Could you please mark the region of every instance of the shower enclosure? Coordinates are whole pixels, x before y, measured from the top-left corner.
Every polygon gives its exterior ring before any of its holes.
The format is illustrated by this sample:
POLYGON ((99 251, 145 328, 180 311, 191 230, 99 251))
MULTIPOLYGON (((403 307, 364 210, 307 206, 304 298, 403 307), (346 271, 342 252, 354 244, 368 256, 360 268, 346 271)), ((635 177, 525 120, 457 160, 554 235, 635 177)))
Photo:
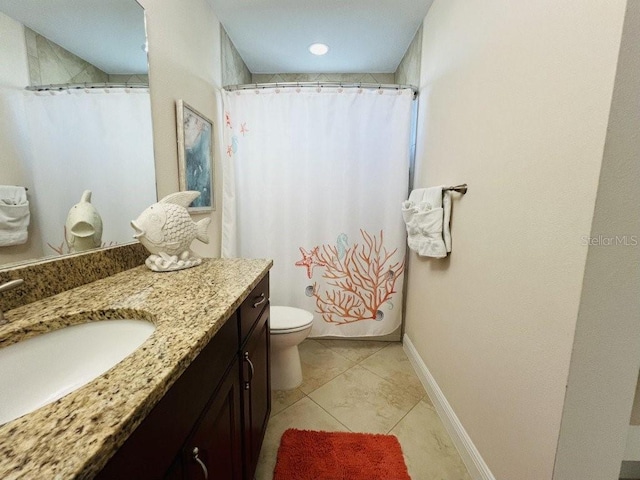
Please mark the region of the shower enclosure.
POLYGON ((402 294, 405 265, 405 231, 399 207, 407 195, 409 179, 412 107, 414 95, 412 88, 366 88, 362 86, 318 85, 308 86, 295 85, 233 90, 224 94, 224 146, 223 256, 273 257, 271 304, 299 307, 314 312, 314 325, 311 336, 360 337, 382 336, 398 330, 402 319, 402 294))

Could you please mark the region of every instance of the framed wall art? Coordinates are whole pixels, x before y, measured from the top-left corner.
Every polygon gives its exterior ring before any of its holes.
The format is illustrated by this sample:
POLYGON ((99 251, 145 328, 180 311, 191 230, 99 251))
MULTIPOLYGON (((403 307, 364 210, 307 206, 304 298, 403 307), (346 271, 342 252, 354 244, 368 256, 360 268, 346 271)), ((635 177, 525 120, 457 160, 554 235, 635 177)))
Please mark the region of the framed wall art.
POLYGON ((191 212, 206 212, 215 210, 213 186, 214 182, 213 151, 213 122, 182 100, 178 100, 176 104, 177 112, 177 126, 179 173, 180 191, 188 190, 197 191, 202 194, 187 208, 191 212))

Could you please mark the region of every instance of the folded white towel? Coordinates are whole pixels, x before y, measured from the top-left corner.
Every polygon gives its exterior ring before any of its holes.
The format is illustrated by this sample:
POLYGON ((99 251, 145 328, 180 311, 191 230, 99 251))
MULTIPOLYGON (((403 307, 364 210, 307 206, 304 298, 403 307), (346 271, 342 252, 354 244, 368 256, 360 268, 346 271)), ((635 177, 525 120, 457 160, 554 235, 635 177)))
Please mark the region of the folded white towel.
POLYGON ((444 186, 418 189, 412 191, 407 201, 403 202, 402 207, 403 218, 406 224, 409 248, 422 256, 428 256, 438 258, 444 258, 451 249, 450 220, 451 200, 449 191, 443 191, 444 186))
POLYGON ((0 247, 5 246, 25 244, 28 238, 28 227, 30 219, 29 203, 27 199, 26 191, 25 187, 9 186, 0 185, 0 247))

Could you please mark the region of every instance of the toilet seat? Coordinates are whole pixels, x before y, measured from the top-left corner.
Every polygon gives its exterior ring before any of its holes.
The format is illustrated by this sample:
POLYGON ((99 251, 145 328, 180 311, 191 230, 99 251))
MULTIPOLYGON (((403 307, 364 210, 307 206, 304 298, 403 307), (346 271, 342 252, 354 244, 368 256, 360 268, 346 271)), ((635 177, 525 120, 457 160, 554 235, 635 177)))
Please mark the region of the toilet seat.
POLYGON ((283 306, 270 306, 270 328, 271 334, 283 334, 297 332, 310 327, 313 322, 313 315, 311 312, 298 308, 283 306))

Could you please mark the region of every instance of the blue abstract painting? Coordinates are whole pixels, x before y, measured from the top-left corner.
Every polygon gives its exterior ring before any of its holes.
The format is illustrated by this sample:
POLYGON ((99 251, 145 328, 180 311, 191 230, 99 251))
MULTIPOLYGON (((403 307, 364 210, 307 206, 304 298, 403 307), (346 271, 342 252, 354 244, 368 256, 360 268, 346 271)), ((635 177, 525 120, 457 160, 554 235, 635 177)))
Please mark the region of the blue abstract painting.
POLYGON ((182 101, 178 101, 179 138, 180 150, 179 154, 180 166, 180 176, 181 190, 192 190, 202 193, 188 208, 192 211, 208 211, 214 208, 212 145, 213 141, 212 130, 212 122, 182 101))

